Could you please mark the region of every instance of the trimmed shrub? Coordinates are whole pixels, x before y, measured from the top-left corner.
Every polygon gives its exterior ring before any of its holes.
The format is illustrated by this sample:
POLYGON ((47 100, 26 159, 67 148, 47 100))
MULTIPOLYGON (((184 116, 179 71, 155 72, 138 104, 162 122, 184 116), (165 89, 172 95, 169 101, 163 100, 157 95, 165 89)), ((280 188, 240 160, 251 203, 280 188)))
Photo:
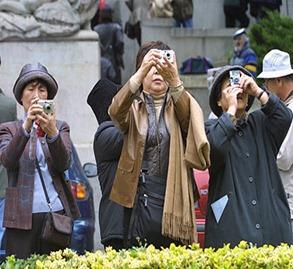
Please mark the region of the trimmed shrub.
POLYGON ((288 52, 290 56, 293 55, 293 19, 290 17, 282 16, 277 12, 268 12, 268 17, 262 20, 258 23, 252 26, 249 34, 251 47, 256 53, 258 57, 259 61, 259 66, 258 68, 259 74, 262 69, 262 61, 264 56, 272 49, 279 49, 288 52))
POLYGON ((6 261, 2 264, 0 268, 13 269, 30 269, 34 268, 39 269, 84 269, 88 268, 95 269, 137 269, 141 268, 148 269, 173 269, 177 268, 182 269, 186 268, 197 269, 210 269, 214 268, 223 269, 237 268, 241 269, 276 268, 293 269, 293 247, 283 244, 277 247, 268 246, 268 245, 258 248, 250 245, 243 241, 238 246, 232 249, 227 245, 221 249, 215 250, 211 248, 205 249, 201 249, 198 244, 187 247, 171 244, 169 248, 158 250, 151 245, 146 248, 142 247, 117 252, 111 248, 107 248, 105 252, 99 251, 92 253, 88 253, 80 256, 68 249, 61 251, 53 252, 48 256, 33 255, 27 260, 16 259, 12 256, 8 257, 6 261))

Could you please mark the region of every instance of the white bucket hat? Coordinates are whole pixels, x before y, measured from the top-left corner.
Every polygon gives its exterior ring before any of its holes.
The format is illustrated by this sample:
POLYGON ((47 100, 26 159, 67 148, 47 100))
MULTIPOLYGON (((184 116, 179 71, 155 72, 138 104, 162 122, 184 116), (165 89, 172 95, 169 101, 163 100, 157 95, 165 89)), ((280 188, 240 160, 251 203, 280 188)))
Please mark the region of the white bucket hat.
POLYGON ((263 71, 256 77, 265 79, 276 78, 286 76, 292 74, 293 74, 293 70, 291 66, 289 54, 280 50, 276 49, 272 50, 266 54, 263 60, 263 71))

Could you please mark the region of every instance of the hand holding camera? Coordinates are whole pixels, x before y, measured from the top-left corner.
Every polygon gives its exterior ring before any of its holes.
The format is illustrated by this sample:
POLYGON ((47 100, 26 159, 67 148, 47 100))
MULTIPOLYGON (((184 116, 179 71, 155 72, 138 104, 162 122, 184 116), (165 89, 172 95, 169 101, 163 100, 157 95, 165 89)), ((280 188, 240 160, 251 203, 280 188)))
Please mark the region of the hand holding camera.
POLYGON ((23 125, 23 128, 28 132, 30 132, 34 122, 36 122, 48 136, 52 137, 56 135, 58 132, 56 125, 55 114, 55 110, 53 100, 41 100, 37 97, 36 97, 31 101, 31 105, 28 109, 27 113, 27 117, 23 125))
POLYGON ((169 87, 175 87, 180 86, 181 82, 178 71, 175 53, 173 50, 162 50, 160 51, 161 57, 161 59, 157 62, 156 67, 159 73, 169 85, 169 87))
POLYGON ((256 96, 258 96, 259 91, 261 90, 258 86, 255 81, 252 77, 246 75, 239 70, 232 70, 229 72, 230 78, 230 85, 233 87, 238 87, 243 89, 243 91, 249 95, 256 96))
POLYGON ((42 107, 43 112, 41 114, 37 115, 37 122, 38 124, 41 128, 49 137, 53 137, 58 134, 58 131, 56 125, 55 112, 55 108, 53 100, 38 100, 38 105, 42 107))

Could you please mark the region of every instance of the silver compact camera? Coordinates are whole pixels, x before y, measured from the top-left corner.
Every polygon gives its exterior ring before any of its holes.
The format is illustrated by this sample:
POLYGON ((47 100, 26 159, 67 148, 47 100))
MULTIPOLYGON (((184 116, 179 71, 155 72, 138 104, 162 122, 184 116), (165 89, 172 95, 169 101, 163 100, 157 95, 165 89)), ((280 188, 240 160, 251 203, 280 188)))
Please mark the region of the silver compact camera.
POLYGON ((39 99, 38 104, 42 106, 43 110, 46 114, 53 114, 55 110, 54 108, 54 104, 53 100, 40 100, 39 99))
POLYGON ((161 62, 164 62, 164 57, 166 57, 170 63, 173 63, 174 61, 174 51, 172 50, 162 50, 160 51, 161 55, 161 62))
POLYGON ((240 80, 241 74, 239 70, 231 70, 230 72, 229 70, 230 80, 230 84, 231 86, 235 86, 240 84, 240 80))

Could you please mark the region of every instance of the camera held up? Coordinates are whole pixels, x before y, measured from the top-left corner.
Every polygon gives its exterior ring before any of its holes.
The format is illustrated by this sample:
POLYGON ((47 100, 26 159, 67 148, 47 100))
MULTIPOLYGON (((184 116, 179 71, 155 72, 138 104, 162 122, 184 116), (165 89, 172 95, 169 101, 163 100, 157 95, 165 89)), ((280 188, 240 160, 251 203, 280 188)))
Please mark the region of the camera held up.
POLYGON ((42 106, 43 110, 46 114, 53 114, 55 110, 54 105, 54 104, 53 100, 40 100, 39 99, 38 104, 42 106))
POLYGON ((229 72, 230 78, 230 84, 231 86, 235 86, 240 84, 240 80, 241 74, 239 70, 232 70, 229 72))
POLYGON ((161 56, 161 60, 160 61, 164 63, 165 62, 164 57, 166 57, 170 63, 173 63, 174 61, 174 51, 172 50, 161 50, 160 52, 161 56))

